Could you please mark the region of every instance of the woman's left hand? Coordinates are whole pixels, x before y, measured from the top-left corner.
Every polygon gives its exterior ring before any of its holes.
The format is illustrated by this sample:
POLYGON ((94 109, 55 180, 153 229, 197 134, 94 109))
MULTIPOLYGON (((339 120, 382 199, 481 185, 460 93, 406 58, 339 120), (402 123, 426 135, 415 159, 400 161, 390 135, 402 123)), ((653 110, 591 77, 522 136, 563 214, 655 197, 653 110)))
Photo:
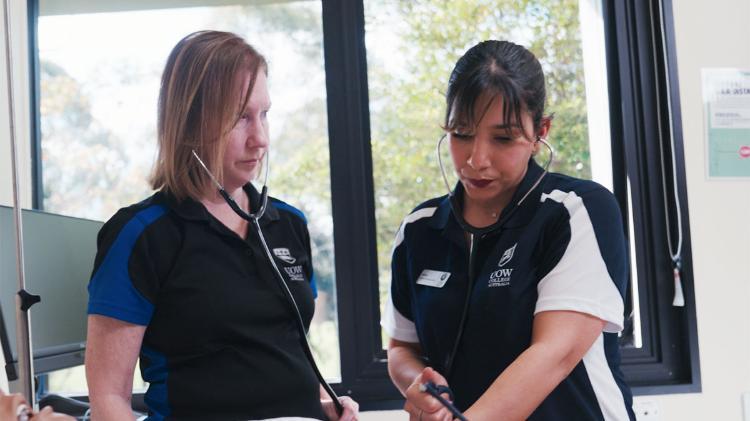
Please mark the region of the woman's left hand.
POLYGON ((339 396, 339 401, 343 407, 343 413, 339 416, 336 411, 336 408, 332 400, 321 400, 322 407, 326 415, 330 421, 356 421, 358 418, 359 404, 348 396, 339 396))

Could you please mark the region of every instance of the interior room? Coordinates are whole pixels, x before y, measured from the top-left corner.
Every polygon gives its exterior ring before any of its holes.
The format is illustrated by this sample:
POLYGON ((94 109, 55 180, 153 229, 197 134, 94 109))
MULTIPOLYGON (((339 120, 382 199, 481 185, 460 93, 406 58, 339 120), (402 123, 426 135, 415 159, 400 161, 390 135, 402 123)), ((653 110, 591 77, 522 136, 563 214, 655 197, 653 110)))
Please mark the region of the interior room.
MULTIPOLYGON (((618 305, 592 298, 604 315, 614 312, 619 324, 572 306, 545 311, 538 300, 529 322, 541 327, 541 314, 574 313, 602 323, 565 372, 541 393, 528 378, 516 385, 531 397, 517 402, 520 419, 566 419, 547 416, 549 399, 579 371, 593 372, 589 352, 604 339, 607 358, 628 409, 610 413, 593 379, 591 403, 602 415, 591 419, 750 421, 750 3, 746 0, 4 0, 2 83, 0 83, 0 338, 6 372, 0 374, 2 394, 21 393, 32 411, 49 404, 58 412, 89 420, 89 395, 107 352, 127 358, 127 370, 113 375, 126 386, 134 419, 180 419, 190 409, 173 409, 182 390, 163 386, 179 376, 172 353, 179 354, 183 338, 224 331, 210 316, 245 306, 258 312, 270 301, 262 295, 243 297, 240 288, 206 299, 206 308, 175 316, 163 316, 162 276, 173 276, 174 269, 153 268, 154 285, 142 286, 132 273, 132 259, 142 252, 174 263, 179 257, 159 244, 178 230, 162 221, 178 211, 172 196, 156 193, 178 182, 156 171, 169 149, 170 66, 178 68, 184 58, 177 50, 206 30, 235 34, 254 48, 258 63, 243 60, 240 68, 253 78, 244 88, 219 92, 243 107, 221 140, 232 136, 259 100, 265 142, 243 168, 252 168, 252 186, 229 182, 232 172, 202 142, 180 132, 175 141, 190 145, 171 170, 187 183, 208 185, 214 202, 247 231, 246 263, 271 261, 264 270, 273 281, 280 308, 291 298, 301 357, 286 366, 292 373, 298 361, 315 382, 307 357, 323 379, 319 397, 335 412, 329 390, 358 408, 357 420, 433 420, 399 385, 399 372, 434 365, 436 372, 448 371, 463 349, 482 348, 481 355, 493 355, 476 337, 493 337, 485 319, 481 336, 472 330, 471 289, 453 318, 414 307, 451 285, 451 269, 416 272, 404 293, 397 282, 404 264, 410 272, 421 254, 405 247, 433 248, 442 255, 442 246, 408 236, 445 209, 470 257, 467 278, 473 283, 473 251, 489 233, 509 235, 504 222, 522 205, 573 207, 547 187, 550 179, 583 180, 611 199, 615 223, 589 207, 594 243, 606 248, 599 230, 612 230, 622 239, 618 305), (534 131, 528 171, 487 225, 497 231, 474 230, 467 210, 485 181, 467 181, 463 168, 475 171, 483 113, 473 129, 453 118, 460 110, 449 105, 460 80, 457 62, 473 46, 486 39, 507 40, 529 49, 545 76, 546 95, 536 118, 525 90, 518 111, 509 111, 507 97, 499 106, 522 125, 503 120, 506 130, 525 127, 520 115, 528 115, 534 131), (135 233, 124 258, 125 287, 107 293, 133 301, 142 313, 101 304, 99 282, 125 240, 116 235, 120 225, 135 233), (139 340, 92 354, 88 335, 135 327, 139 340), (302 249, 279 244, 262 217, 288 222, 302 249), (171 320, 169 339, 156 338, 157 320, 171 320), (297 281, 305 281, 305 304, 297 306, 297 281), (459 151, 472 139, 471 156, 462 164, 459 151), (437 362, 436 344, 445 345, 446 362, 437 362), (250 193, 234 200, 229 187, 250 193), (138 229, 122 218, 133 214, 138 229), (432 208, 428 199, 446 196, 432 208)), ((527 233, 499 249, 486 290, 511 290, 527 233)), ((492 375, 480 400, 463 398, 458 379, 456 403, 475 419, 506 419, 480 410, 492 397, 514 388, 511 374, 492 375)), ((175 268, 214 283, 230 265, 186 260, 175 268)), ((246 383, 220 371, 205 376, 205 395, 246 383)), ((608 254, 577 251, 586 262, 571 271, 586 272, 600 262, 614 280, 608 254)), ((263 381, 302 387, 305 380, 274 375, 275 366, 260 360, 247 364, 272 374, 263 381)), ((194 201, 212 224, 238 232, 215 214, 209 202, 194 201)), ((187 116, 211 112, 225 117, 234 112, 205 104, 184 108, 187 116)), ((194 246, 206 255, 222 255, 208 243, 194 246)), ((498 337, 498 353, 515 346, 498 337)), ((275 331, 271 324, 254 326, 255 332, 275 331)), ((504 302, 479 301, 488 308, 501 308, 504 302)), ((545 242, 558 233, 550 229, 539 234, 545 242)), ((225 156, 232 146, 210 146, 225 156)), ((196 133, 210 126, 204 119, 195 125, 196 133)), ((434 411, 450 411, 433 398, 434 411)), ((562 262, 576 247, 562 248, 562 262)), ((530 272, 542 271, 543 264, 531 263, 530 272)), ((570 225, 570 245, 579 233, 570 225)))

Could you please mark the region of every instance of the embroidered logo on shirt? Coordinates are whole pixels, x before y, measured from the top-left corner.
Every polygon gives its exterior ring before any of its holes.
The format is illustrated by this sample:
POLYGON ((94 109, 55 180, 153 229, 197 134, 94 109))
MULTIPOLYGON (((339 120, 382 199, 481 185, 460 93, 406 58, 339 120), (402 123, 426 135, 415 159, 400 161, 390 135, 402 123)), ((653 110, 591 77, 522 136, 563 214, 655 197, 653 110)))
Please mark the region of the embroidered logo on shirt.
POLYGON ((488 283, 488 287, 502 287, 510 285, 510 280, 513 269, 498 269, 490 274, 488 283))
POLYGON ((303 269, 301 265, 286 267, 283 268, 289 277, 290 281, 304 281, 305 279, 303 269))
POLYGON ((512 258, 517 245, 517 243, 511 247, 504 252, 501 258, 498 263, 497 267, 502 267, 509 262, 512 258))
POLYGON ((273 251, 274 255, 283 261, 287 263, 292 264, 296 262, 296 258, 292 257, 288 248, 274 248, 273 251))
POLYGON ((497 266, 501 268, 490 273, 490 276, 488 282, 488 287, 504 287, 510 285, 511 276, 514 269, 512 268, 502 268, 504 266, 513 258, 517 243, 511 247, 504 251, 503 255, 498 262, 497 266))

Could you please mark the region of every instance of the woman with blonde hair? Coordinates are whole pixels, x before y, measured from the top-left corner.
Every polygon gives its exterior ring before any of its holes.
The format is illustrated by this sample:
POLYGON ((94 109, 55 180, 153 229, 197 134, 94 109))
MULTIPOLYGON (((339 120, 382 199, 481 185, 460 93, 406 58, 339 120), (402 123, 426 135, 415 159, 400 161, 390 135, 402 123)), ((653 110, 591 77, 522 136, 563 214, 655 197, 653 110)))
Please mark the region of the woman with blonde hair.
POLYGON ((249 181, 259 176, 269 145, 267 113, 272 106, 267 87, 267 64, 263 56, 236 34, 203 30, 189 35, 176 44, 168 59, 161 83, 158 113, 159 152, 151 185, 158 192, 141 202, 120 210, 106 223, 99 234, 97 259, 89 286, 89 312, 86 369, 94 420, 132 419, 130 404, 134 366, 140 356, 141 376, 150 385, 144 397, 151 419, 265 419, 283 417, 342 420, 355 420, 359 406, 347 396, 335 402, 327 397, 302 344, 313 314, 316 291, 309 236, 304 215, 292 206, 257 191, 249 181), (257 229, 244 215, 256 215, 257 229), (344 406, 339 415, 335 406, 344 406))

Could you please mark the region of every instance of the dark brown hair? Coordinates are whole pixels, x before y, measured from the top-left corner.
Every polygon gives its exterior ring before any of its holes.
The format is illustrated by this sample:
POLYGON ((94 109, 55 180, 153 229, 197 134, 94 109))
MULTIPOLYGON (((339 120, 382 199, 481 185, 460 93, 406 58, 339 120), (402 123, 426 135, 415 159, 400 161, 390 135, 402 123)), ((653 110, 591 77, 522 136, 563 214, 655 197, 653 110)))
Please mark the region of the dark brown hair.
POLYGON ((540 127, 543 115, 546 96, 544 75, 540 63, 532 53, 522 46, 506 41, 488 40, 471 47, 457 62, 449 79, 446 97, 447 105, 444 124, 444 129, 450 131, 460 128, 473 128, 482 117, 492 99, 499 96, 503 100, 504 108, 503 121, 509 123, 514 119, 516 124, 526 132, 521 119, 522 112, 527 111, 531 114, 534 132, 540 127), (479 116, 475 115, 479 99, 487 99, 487 104, 479 116))

